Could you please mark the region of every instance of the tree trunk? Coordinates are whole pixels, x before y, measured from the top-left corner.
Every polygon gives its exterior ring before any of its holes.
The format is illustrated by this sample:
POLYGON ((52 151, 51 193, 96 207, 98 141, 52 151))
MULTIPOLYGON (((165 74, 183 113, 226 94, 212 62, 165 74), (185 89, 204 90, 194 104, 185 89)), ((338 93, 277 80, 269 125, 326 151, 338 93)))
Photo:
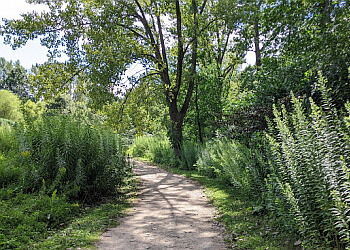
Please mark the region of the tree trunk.
POLYGON ((256 19, 254 25, 254 29, 255 33, 254 35, 255 49, 256 65, 258 71, 261 66, 261 59, 260 42, 259 24, 259 20, 257 19, 256 19))
POLYGON ((183 139, 182 128, 183 120, 173 121, 172 119, 172 134, 171 139, 175 157, 181 160, 182 160, 183 139))
POLYGON ((203 137, 202 132, 200 118, 200 112, 198 104, 198 80, 196 83, 195 103, 196 113, 197 122, 198 134, 200 143, 203 144, 204 140, 203 142, 203 137))

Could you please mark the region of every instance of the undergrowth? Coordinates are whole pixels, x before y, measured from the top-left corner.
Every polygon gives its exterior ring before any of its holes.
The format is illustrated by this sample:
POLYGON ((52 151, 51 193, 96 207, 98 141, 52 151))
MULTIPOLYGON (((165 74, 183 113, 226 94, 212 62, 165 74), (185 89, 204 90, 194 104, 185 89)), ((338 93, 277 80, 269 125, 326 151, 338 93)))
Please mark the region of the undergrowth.
POLYGON ((135 185, 131 172, 131 164, 127 161, 122 139, 110 129, 92 121, 88 123, 70 116, 57 114, 44 116, 35 121, 27 120, 23 123, 5 123, 0 126, 0 249, 61 249, 90 246, 94 243, 105 228, 114 224, 116 219, 127 206, 128 193, 135 185))
POLYGON ((84 248, 93 247, 105 229, 117 225, 119 217, 124 216, 126 209, 130 207, 130 200, 135 196, 137 189, 137 183, 132 177, 126 186, 119 191, 119 196, 107 199, 102 202, 88 205, 68 202, 65 196, 46 195, 42 193, 38 194, 28 194, 18 193, 14 190, 4 189, 0 190, 1 199, 0 208, 0 244, 0 249, 55 249, 84 248))

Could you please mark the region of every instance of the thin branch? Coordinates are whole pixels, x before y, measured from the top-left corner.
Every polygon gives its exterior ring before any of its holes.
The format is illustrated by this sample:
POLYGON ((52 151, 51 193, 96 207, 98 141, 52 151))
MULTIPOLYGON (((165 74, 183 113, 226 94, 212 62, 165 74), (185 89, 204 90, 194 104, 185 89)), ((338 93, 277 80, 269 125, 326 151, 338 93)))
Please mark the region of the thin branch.
POLYGON ((199 14, 202 15, 203 12, 206 4, 207 2, 207 0, 204 0, 201 7, 199 14))
POLYGON ((168 62, 167 58, 165 45, 164 38, 162 30, 161 22, 160 17, 160 12, 158 12, 156 16, 157 17, 157 21, 159 34, 161 44, 163 60, 165 63, 166 70, 168 71, 168 62))
POLYGON ((66 84, 70 82, 78 75, 85 70, 90 66, 91 66, 91 63, 89 63, 82 68, 77 71, 67 80, 63 83, 61 88, 64 88, 66 84))
POLYGON ((123 24, 115 23, 116 26, 119 26, 125 28, 129 30, 137 36, 145 40, 147 40, 147 38, 145 36, 138 32, 134 29, 128 26, 123 24))
MULTIPOLYGON (((125 105, 131 93, 134 89, 137 84, 142 80, 148 77, 155 75, 159 75, 161 73, 157 72, 155 72, 147 74, 142 77, 141 77, 134 82, 129 90, 125 96, 122 103, 117 115, 118 117, 123 113, 125 105)), ((119 120, 120 122, 121 120, 121 116, 119 120)))
MULTIPOLYGON (((213 22, 217 20, 216 18, 211 21, 204 27, 198 32, 198 36, 199 35, 207 29, 213 22)), ((193 43, 194 39, 194 38, 190 40, 186 47, 184 51, 184 55, 186 53, 190 45, 193 43)))
POLYGON ((164 63, 163 59, 162 58, 160 50, 157 43, 156 42, 154 36, 146 18, 145 14, 138 0, 134 0, 138 8, 141 13, 141 15, 137 14, 139 13, 134 13, 136 14, 138 19, 140 20, 144 27, 146 31, 146 32, 150 38, 152 47, 153 47, 157 61, 158 59, 157 67, 161 74, 161 78, 164 84, 170 84, 169 76, 167 71, 164 71, 163 63, 164 63))
POLYGON ((190 102, 194 87, 196 74, 197 59, 198 35, 198 25, 199 27, 197 15, 198 14, 197 9, 196 0, 192 0, 193 15, 194 23, 194 37, 192 47, 192 52, 191 69, 191 73, 190 77, 186 95, 185 100, 180 111, 180 113, 184 116, 186 113, 190 102))

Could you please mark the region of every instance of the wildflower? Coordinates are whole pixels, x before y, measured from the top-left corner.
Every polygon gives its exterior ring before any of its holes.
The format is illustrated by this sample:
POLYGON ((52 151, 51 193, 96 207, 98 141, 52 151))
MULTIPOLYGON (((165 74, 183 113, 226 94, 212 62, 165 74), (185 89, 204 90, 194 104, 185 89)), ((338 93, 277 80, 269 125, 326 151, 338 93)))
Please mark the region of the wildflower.
POLYGON ((26 152, 22 152, 21 154, 23 157, 27 157, 30 156, 30 152, 28 151, 24 151, 26 152))

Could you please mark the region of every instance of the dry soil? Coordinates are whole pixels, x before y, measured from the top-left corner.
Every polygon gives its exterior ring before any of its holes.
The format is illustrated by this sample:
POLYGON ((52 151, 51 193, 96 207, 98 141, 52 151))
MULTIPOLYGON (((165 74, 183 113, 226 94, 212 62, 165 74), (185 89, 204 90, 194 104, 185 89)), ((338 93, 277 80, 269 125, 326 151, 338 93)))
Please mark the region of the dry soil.
POLYGON ((126 217, 122 218, 118 227, 108 229, 102 236, 100 241, 96 246, 101 249, 121 249, 125 250, 146 249, 198 249, 202 250, 207 249, 214 250, 227 249, 222 234, 222 228, 214 219, 215 210, 208 202, 205 193, 198 183, 185 177, 166 172, 158 167, 141 162, 135 161, 134 172, 140 177, 142 184, 142 188, 138 197, 131 211, 126 217))

